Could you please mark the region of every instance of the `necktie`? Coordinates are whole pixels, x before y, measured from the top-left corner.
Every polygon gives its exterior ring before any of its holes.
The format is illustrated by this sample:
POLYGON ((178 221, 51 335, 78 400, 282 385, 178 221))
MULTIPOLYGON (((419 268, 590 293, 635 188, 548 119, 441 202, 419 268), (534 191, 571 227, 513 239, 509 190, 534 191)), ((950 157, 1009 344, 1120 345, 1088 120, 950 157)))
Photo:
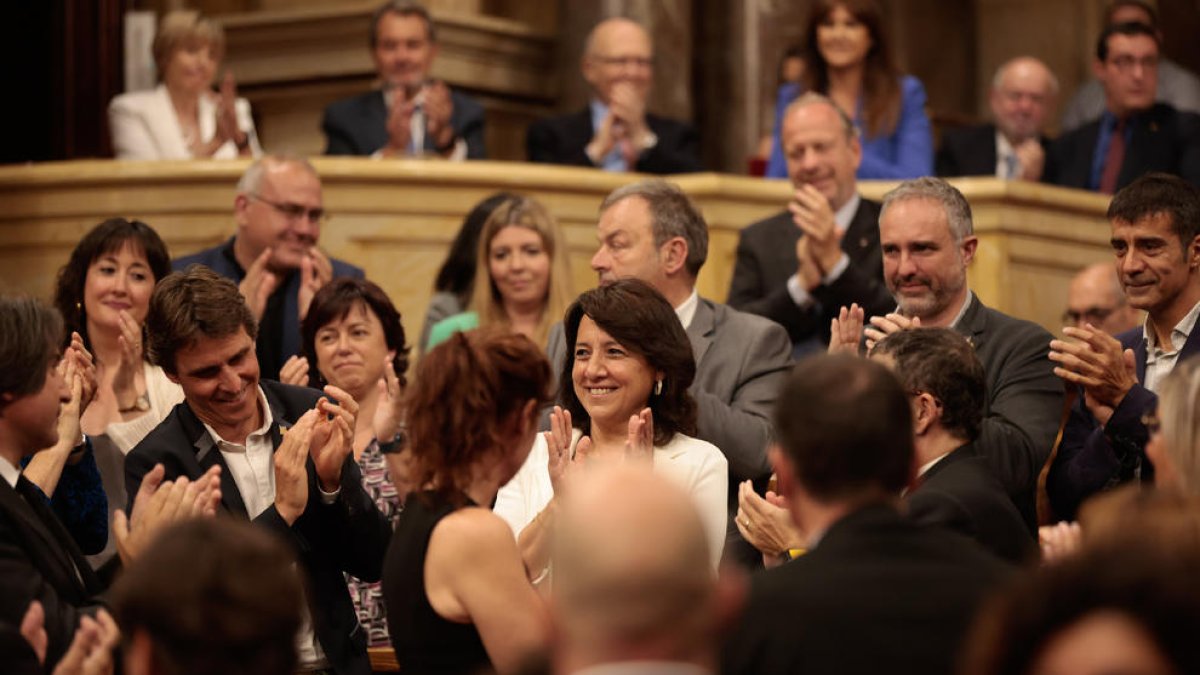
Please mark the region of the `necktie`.
POLYGON ((1004 158, 1005 168, 1005 178, 1010 180, 1016 178, 1018 173, 1018 161, 1015 154, 1009 154, 1004 158))
POLYGON ((1125 120, 1118 120, 1115 125, 1111 136, 1102 171, 1099 186, 1099 192, 1112 195, 1115 191, 1117 182, 1124 159, 1126 146, 1125 135, 1125 120))

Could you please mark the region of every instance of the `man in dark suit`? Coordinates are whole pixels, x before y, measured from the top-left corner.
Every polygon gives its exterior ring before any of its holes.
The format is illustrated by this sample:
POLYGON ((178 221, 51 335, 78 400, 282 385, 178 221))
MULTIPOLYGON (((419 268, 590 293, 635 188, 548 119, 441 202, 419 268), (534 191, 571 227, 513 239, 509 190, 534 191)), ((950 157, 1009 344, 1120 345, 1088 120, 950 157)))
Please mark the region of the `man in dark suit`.
POLYGON ((869 314, 884 314, 895 305, 884 283, 878 233, 879 204, 858 196, 855 176, 861 157, 861 147, 852 121, 825 96, 809 93, 792 102, 785 113, 781 136, 795 193, 787 210, 746 227, 740 235, 728 302, 737 309, 770 318, 786 328, 797 353, 820 349, 828 342, 830 321, 841 307, 857 303, 869 314))
POLYGON ((1049 333, 1037 325, 986 307, 967 286, 967 268, 977 248, 969 204, 958 190, 941 179, 929 177, 906 181, 885 196, 880 223, 885 281, 898 302, 897 312, 872 318, 866 333, 869 345, 887 334, 914 326, 953 328, 971 340, 986 372, 987 398, 985 415, 975 447, 1005 487, 1032 530, 1036 526, 1035 489, 1038 476, 1051 451, 1062 414, 1064 390, 1046 358, 1049 333))
POLYGON ((257 355, 264 378, 278 379, 280 369, 287 359, 300 352, 300 325, 316 290, 335 277, 364 278, 361 268, 328 256, 317 247, 321 224, 325 219, 320 178, 310 163, 300 158, 281 156, 268 156, 254 161, 239 181, 234 205, 237 233, 224 244, 173 260, 173 269, 182 270, 193 264, 202 264, 237 283, 258 325, 257 355))
POLYGON ((1057 139, 1049 151, 1043 178, 1045 182, 1112 194, 1146 172, 1160 171, 1178 175, 1193 183, 1200 182, 1200 116, 1178 111, 1166 104, 1155 103, 1160 45, 1157 32, 1140 22, 1107 26, 1097 44, 1097 58, 1092 68, 1105 89, 1106 108, 1101 117, 1057 139))
MULTIPOLYGON (((707 224, 693 202, 676 186, 657 178, 619 187, 603 201, 597 230, 601 246, 591 261, 602 285, 623 278, 637 278, 654 286, 674 307, 689 338, 696 364, 696 376, 689 391, 697 404, 698 437, 718 447, 728 459, 730 477, 729 504, 731 514, 736 508, 736 484, 751 479, 763 490, 771 472, 765 453, 772 434, 768 411, 791 362, 791 346, 785 330, 767 319, 737 311, 699 296, 694 285, 707 256, 708 240, 707 224)), ((759 554, 740 539, 731 517, 725 557, 750 565, 761 565, 759 554)), ((555 367, 562 365, 568 348, 560 323, 550 332, 548 354, 555 367)))
POLYGON ((1200 310, 1200 190, 1180 178, 1163 174, 1148 174, 1116 193, 1108 210, 1117 269, 1130 306, 1147 311, 1146 324, 1112 338, 1098 328, 1066 327, 1063 333, 1073 341, 1053 340, 1050 357, 1057 365, 1054 372, 1080 391, 1047 480, 1047 490, 1057 519, 1072 519, 1081 503, 1094 493, 1135 480, 1153 484, 1154 467, 1143 454, 1149 433, 1143 417, 1157 409, 1156 389, 1178 363, 1200 352, 1200 333, 1194 329, 1200 310))
POLYGON ((979 602, 1007 573, 1006 565, 959 534, 910 522, 898 512, 895 495, 910 482, 913 471, 913 415, 905 389, 883 365, 853 356, 816 356, 799 363, 788 377, 775 406, 776 444, 771 453, 780 490, 797 525, 808 538, 807 552, 795 560, 755 576, 742 620, 725 643, 722 672, 735 675, 754 673, 888 673, 934 675, 953 673, 958 648, 979 602))
POLYGON ((668 174, 701 171, 698 136, 691 127, 681 122, 648 114, 645 106, 653 77, 653 50, 650 37, 640 25, 627 19, 613 18, 599 23, 588 37, 582 62, 583 75, 592 88, 592 98, 588 107, 576 113, 539 120, 529 127, 526 141, 528 161, 600 168, 609 171, 633 171, 658 174, 668 174))
POLYGON ((146 322, 150 354, 171 380, 181 385, 186 399, 126 457, 126 483, 132 495, 152 465, 163 464, 167 478, 197 477, 214 465, 221 467, 221 507, 236 517, 247 518, 288 541, 309 581, 306 622, 297 638, 301 670, 331 669, 338 673, 369 674, 365 634, 358 622, 342 573, 377 582, 390 533, 388 523, 361 486, 361 476, 351 450, 357 404, 344 392, 327 386, 328 400, 311 390, 260 379, 254 348, 255 321, 234 283, 206 268, 198 267, 168 276, 155 288, 146 322))
POLYGON ((944 527, 969 537, 1002 559, 1021 564, 1037 552, 1034 538, 1003 487, 974 448, 974 440, 979 436, 987 393, 984 369, 972 346, 960 333, 946 328, 921 328, 893 333, 876 345, 871 357, 890 365, 911 398, 913 413, 916 480, 905 496, 906 513, 915 522, 944 527))
POLYGON ((434 155, 453 160, 485 158, 484 110, 475 100, 429 77, 438 48, 435 26, 427 10, 413 0, 388 0, 375 11, 370 24, 370 49, 383 88, 332 103, 326 108, 321 126, 327 140, 326 155, 369 155, 387 157, 434 155))
POLYGON ((1017 57, 1003 64, 995 73, 989 97, 989 103, 994 123, 948 130, 943 134, 936 160, 937 176, 994 176, 1004 179, 1040 180, 1044 166, 1046 139, 1043 134, 1058 92, 1058 81, 1046 65, 1034 57, 1017 57))

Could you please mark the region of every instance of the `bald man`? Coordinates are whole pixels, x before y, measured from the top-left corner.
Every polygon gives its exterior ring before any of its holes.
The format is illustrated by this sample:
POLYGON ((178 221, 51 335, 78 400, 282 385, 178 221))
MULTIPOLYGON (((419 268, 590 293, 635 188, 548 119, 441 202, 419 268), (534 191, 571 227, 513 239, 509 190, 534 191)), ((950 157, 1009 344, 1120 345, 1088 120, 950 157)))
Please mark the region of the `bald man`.
POLYGON ((1073 278, 1069 287, 1067 305, 1063 320, 1065 326, 1082 327, 1088 323, 1101 330, 1114 336, 1134 328, 1140 323, 1140 311, 1128 304, 1115 267, 1111 262, 1100 262, 1086 267, 1073 278))
POLYGON ((526 140, 528 160, 535 162, 594 167, 609 171, 633 171, 656 174, 669 174, 701 171, 698 136, 688 124, 646 113, 646 104, 653 81, 653 46, 650 36, 640 25, 628 19, 612 18, 597 24, 587 39, 582 60, 582 73, 591 90, 591 99, 587 107, 573 114, 539 120, 530 126, 526 140))
POLYGON ((719 583, 713 576, 705 530, 691 498, 663 476, 636 465, 596 468, 581 476, 564 499, 556 526, 554 545, 554 589, 552 611, 556 640, 551 649, 552 673, 564 674, 605 667, 605 672, 672 673, 716 673, 716 648, 722 627, 732 618, 740 596, 735 580, 728 578, 719 583))
POLYGON ((989 103, 994 123, 979 126, 949 130, 944 133, 936 164, 937 175, 945 177, 962 176, 995 176, 1003 179, 1040 180, 1044 164, 1046 139, 1043 134, 1055 104, 1059 87, 1057 79, 1045 64, 1033 57, 1017 57, 1003 64, 995 74, 989 96, 989 103))

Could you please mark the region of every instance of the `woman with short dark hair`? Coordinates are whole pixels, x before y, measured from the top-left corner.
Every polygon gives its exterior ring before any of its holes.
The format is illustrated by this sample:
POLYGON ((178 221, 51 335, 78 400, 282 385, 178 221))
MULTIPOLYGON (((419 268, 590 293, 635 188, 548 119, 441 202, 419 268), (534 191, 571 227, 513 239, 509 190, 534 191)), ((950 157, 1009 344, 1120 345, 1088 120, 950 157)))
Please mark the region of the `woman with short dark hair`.
POLYGON ((671 305, 651 286, 637 279, 624 279, 583 293, 567 311, 564 324, 568 352, 560 376, 559 407, 552 413, 552 431, 541 434, 520 473, 500 491, 494 510, 517 532, 523 557, 531 571, 548 568, 548 533, 555 511, 554 497, 573 467, 584 461, 645 461, 680 484, 693 496, 709 537, 714 569, 723 551, 727 522, 728 462, 717 447, 696 438, 696 405, 688 391, 696 373, 691 345, 671 305))

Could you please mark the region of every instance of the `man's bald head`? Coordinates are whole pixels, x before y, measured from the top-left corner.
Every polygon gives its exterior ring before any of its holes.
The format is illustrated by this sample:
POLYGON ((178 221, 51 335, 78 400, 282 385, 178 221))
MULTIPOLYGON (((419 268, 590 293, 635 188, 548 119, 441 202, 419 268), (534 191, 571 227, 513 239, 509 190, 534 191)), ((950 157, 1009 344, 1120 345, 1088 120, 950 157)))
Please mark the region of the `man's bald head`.
POLYGON ((611 100, 614 88, 621 86, 631 87, 642 101, 646 100, 653 78, 653 46, 650 36, 642 26, 627 18, 610 18, 599 23, 591 32, 586 41, 582 64, 583 75, 593 89, 595 96, 607 105, 611 100))
POLYGON ((1018 57, 1008 61, 999 68, 994 76, 989 102, 997 126, 1011 143, 1016 144, 1031 138, 1037 138, 1044 131, 1057 96, 1059 85, 1056 77, 1044 63, 1034 57, 1018 57))
POLYGON ((716 585, 703 525, 690 497, 669 481, 644 467, 600 467, 580 477, 564 500, 557 521, 552 557, 554 568, 554 616, 557 634, 563 639, 555 657, 577 666, 623 660, 633 657, 689 661, 711 649, 716 585))
POLYGON ((1079 326, 1089 323, 1110 334, 1115 335, 1137 326, 1140 317, 1138 311, 1127 302, 1114 265, 1111 261, 1091 264, 1079 272, 1070 283, 1064 321, 1066 325, 1079 326))

